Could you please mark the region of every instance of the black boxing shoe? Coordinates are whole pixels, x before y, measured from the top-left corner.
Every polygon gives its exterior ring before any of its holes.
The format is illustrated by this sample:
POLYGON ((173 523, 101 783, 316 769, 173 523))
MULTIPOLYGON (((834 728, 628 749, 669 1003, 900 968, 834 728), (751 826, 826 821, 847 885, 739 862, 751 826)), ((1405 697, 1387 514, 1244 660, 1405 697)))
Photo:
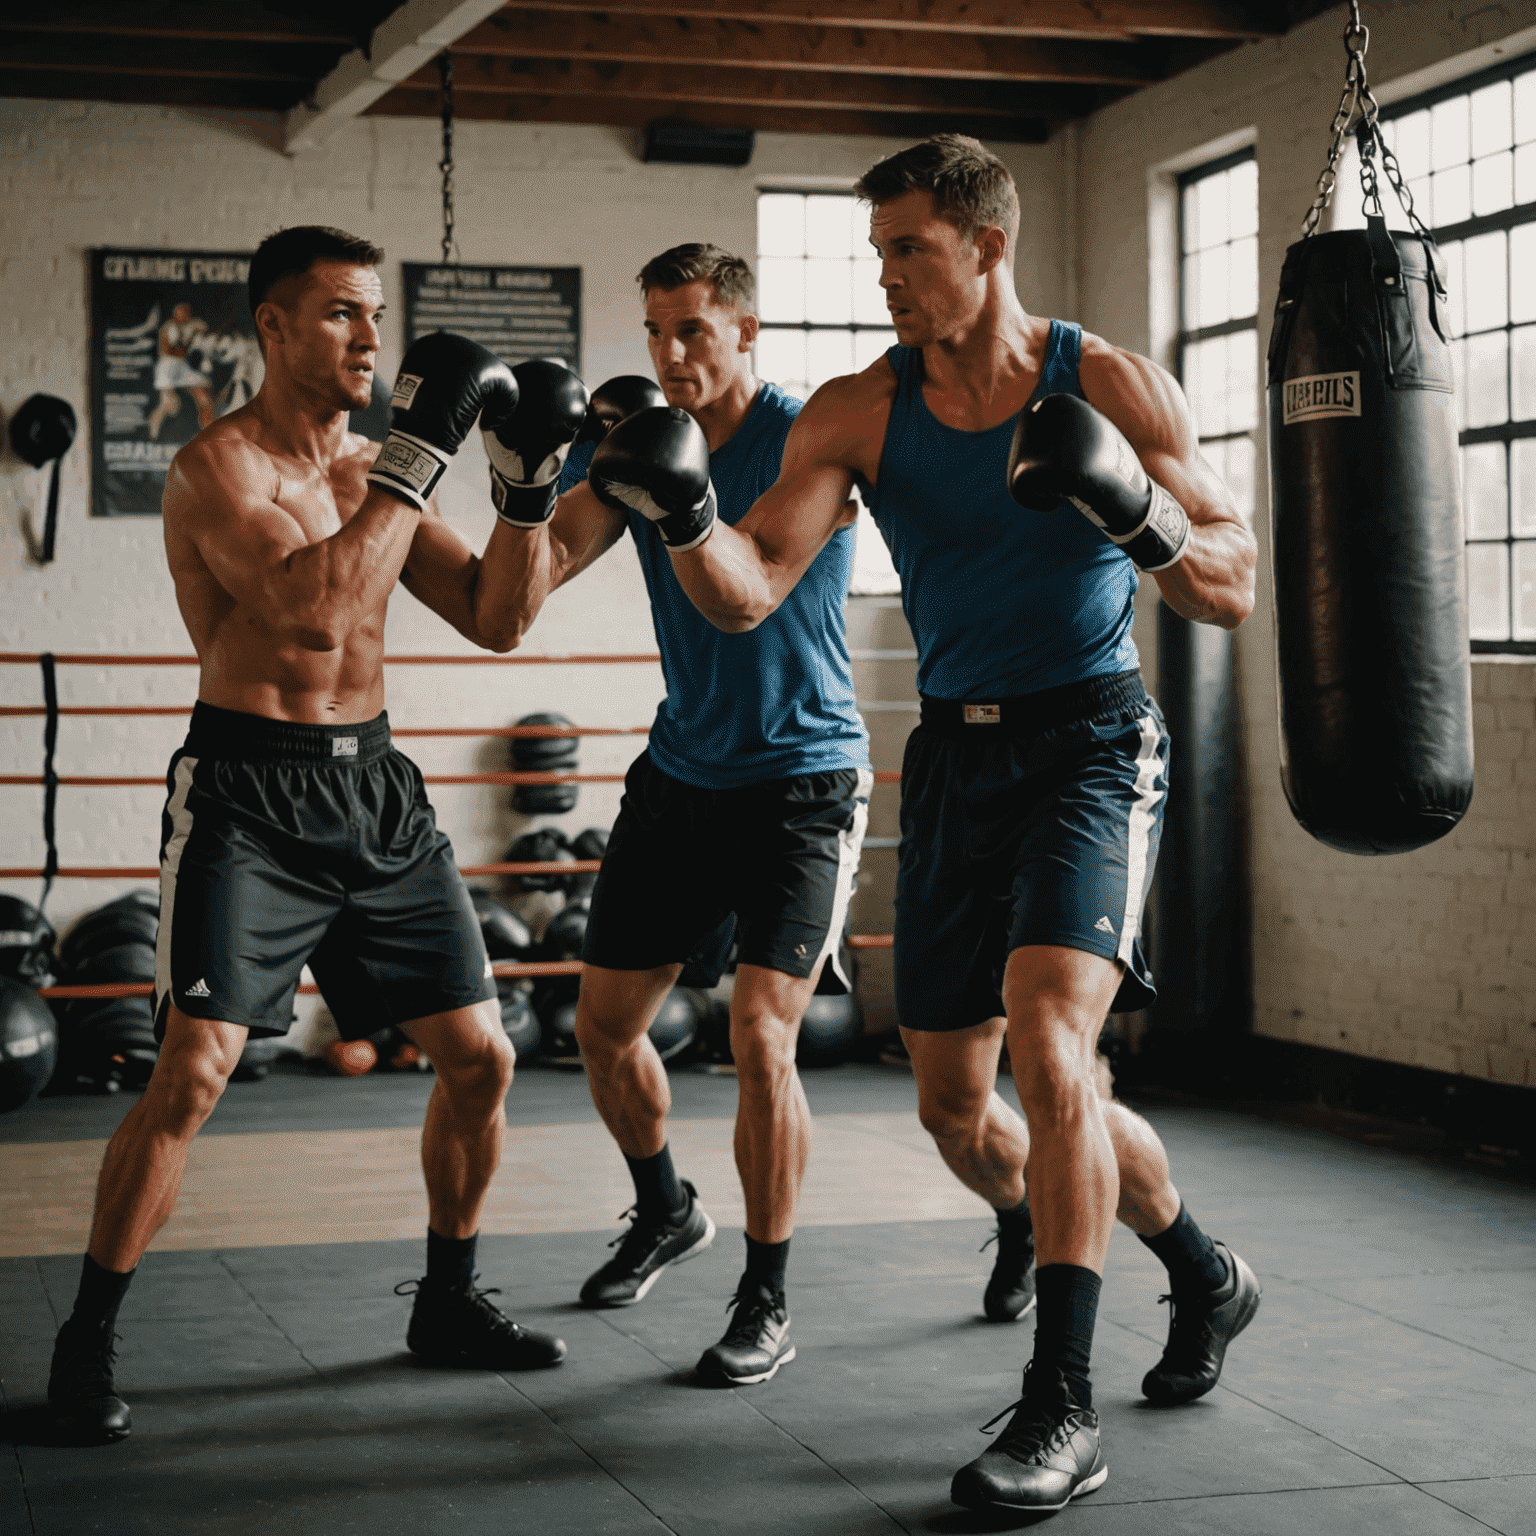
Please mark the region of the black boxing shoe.
POLYGON ((1193 1401, 1213 1390, 1219 1379, 1228 1345, 1251 1321, 1260 1304, 1261 1288, 1250 1266, 1221 1242, 1212 1243, 1228 1270, 1227 1280, 1213 1291, 1194 1295, 1173 1293, 1160 1298, 1171 1306, 1169 1337, 1161 1360, 1144 1376, 1142 1394, 1156 1406, 1173 1406, 1193 1401))
POLYGON ((1031 1364, 1025 1371, 1022 1397, 983 1426, 984 1432, 1011 1410, 1013 1418, 985 1453, 956 1472, 951 1485, 951 1500, 967 1509, 1023 1511, 1043 1515, 1061 1510, 1073 1499, 1096 1490, 1107 1480, 1108 1471, 1101 1447, 1097 1414, 1078 1404, 1060 1371, 1046 1377, 1031 1364))
POLYGON ((993 1269, 986 1286, 983 1299, 985 1317, 992 1322, 1011 1322, 1031 1312, 1036 1304, 1035 1269, 1036 1265, 1033 1232, 1018 1222, 1000 1220, 993 1234, 983 1245, 981 1252, 995 1240, 998 1246, 993 1269))
POLYGON ((408 1349, 430 1364, 476 1369, 522 1371, 556 1366, 566 1357, 566 1346, 561 1339, 523 1327, 502 1313, 488 1298, 500 1292, 496 1288, 477 1290, 473 1284, 451 1286, 422 1280, 405 1282, 394 1289, 396 1295, 414 1294, 415 1298, 406 1340, 408 1349))
POLYGON ((112 1324, 90 1325, 70 1317, 59 1330, 53 1352, 47 1393, 55 1431, 72 1444, 109 1444, 126 1438, 132 1429, 130 1407, 117 1395, 114 1379, 115 1335, 112 1324))
POLYGON ((770 1380, 782 1366, 796 1358, 796 1350, 789 1338, 790 1321, 784 1292, 771 1292, 743 1280, 730 1304, 736 1308, 730 1325, 722 1339, 703 1353, 696 1369, 700 1377, 717 1384, 748 1385, 770 1380))
POLYGON ((582 1305, 591 1308, 618 1308, 641 1301, 666 1268, 694 1257, 709 1247, 716 1233, 715 1225, 698 1201, 696 1189, 689 1180, 680 1181, 689 1199, 686 1211, 675 1219, 655 1221, 642 1216, 636 1207, 629 1231, 608 1246, 618 1248, 618 1252, 587 1279, 579 1294, 582 1305))

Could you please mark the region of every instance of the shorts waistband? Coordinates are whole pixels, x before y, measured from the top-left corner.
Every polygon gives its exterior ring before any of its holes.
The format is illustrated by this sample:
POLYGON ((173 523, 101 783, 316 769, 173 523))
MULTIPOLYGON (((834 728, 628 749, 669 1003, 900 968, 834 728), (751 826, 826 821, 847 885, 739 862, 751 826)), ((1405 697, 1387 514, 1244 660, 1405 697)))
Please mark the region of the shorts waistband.
POLYGON ((214 759, 256 761, 307 761, 345 767, 375 762, 390 753, 391 741, 387 711, 369 721, 343 725, 323 725, 283 721, 243 712, 233 711, 198 701, 194 708, 185 748, 190 755, 214 759))
POLYGON ((938 735, 963 741, 990 737, 1019 738, 1114 711, 1142 707, 1150 702, 1139 671, 1131 670, 1121 674, 1091 678, 1014 697, 963 700, 921 699, 921 725, 938 735))

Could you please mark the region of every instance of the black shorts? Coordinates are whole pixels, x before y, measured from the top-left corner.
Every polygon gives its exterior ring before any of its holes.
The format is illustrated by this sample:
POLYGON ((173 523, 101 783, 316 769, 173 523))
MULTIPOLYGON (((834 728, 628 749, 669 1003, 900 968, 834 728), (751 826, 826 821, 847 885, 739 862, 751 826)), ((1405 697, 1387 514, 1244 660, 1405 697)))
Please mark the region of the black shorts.
POLYGON ((258 1035, 287 1033, 301 968, 308 962, 344 1039, 489 999, 496 993, 479 925, 447 837, 438 831, 418 768, 391 747, 387 715, 357 725, 323 726, 283 722, 197 703, 186 742, 171 759, 161 845, 161 910, 155 982, 156 1030, 162 1039, 170 1001, 190 1017, 242 1024, 258 1035))
POLYGON ((1010 951, 1025 945, 1059 945, 1121 961, 1126 968, 1113 1009, 1132 1010, 1149 1006, 1156 995, 1140 942, 1141 914, 1154 869, 1167 794, 1169 742, 1161 714, 1134 672, 1002 701, 923 701, 923 720, 907 743, 902 775, 901 844, 895 915, 895 983, 898 1020, 908 1030, 947 1031, 970 1027, 1003 1013, 1002 976, 1010 951))
POLYGON ((707 986, 720 979, 734 919, 739 961, 805 979, 828 957, 834 967, 864 835, 872 776, 867 768, 823 772, 723 790, 700 789, 663 773, 644 752, 628 770, 622 802, 595 885, 582 959, 615 970, 646 970, 690 960, 690 982, 707 986))

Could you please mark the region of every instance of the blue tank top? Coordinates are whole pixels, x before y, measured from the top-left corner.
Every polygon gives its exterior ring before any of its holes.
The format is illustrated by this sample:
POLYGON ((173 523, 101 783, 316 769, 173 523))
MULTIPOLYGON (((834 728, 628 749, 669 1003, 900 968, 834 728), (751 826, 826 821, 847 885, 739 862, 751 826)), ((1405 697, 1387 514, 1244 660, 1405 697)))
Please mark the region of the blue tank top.
MULTIPOLYGON (((854 529, 836 533, 778 609, 753 631, 729 635, 715 628, 696 609, 676 579, 669 554, 644 516, 631 510, 627 514, 648 589, 667 690, 648 737, 651 760, 664 772, 691 785, 718 790, 774 779, 869 766, 867 735, 855 701, 843 610, 853 564, 854 529)), ((734 526, 778 476, 784 444, 802 402, 770 383, 763 383, 740 429, 710 457, 721 520, 734 526)), ((583 445, 569 454, 560 485, 562 493, 586 478, 595 446, 583 445)))
MULTIPOLYGON (((922 351, 894 346, 885 354, 898 379, 870 509, 901 578, 903 608, 919 649, 918 691, 941 700, 1010 697, 1080 680, 1132 670, 1140 664, 1131 631, 1138 572, 1130 560, 1066 500, 1049 513, 1030 512, 1013 501, 1005 480, 1017 416, 981 433, 955 429, 936 420, 922 397, 922 351)), ((1052 319, 1042 375, 1029 403, 1055 392, 1082 395, 1078 380, 1081 327, 1052 319)))

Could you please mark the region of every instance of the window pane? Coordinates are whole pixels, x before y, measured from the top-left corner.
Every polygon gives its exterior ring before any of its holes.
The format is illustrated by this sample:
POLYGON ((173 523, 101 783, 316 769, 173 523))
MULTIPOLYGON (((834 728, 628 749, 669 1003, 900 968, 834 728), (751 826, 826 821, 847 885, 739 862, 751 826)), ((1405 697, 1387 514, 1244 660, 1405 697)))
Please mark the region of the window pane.
POLYGON ((850 258, 854 253, 854 217, 859 207, 856 199, 848 196, 813 195, 806 198, 805 223, 806 253, 818 256, 850 258))
POLYGON ((1429 128, 1430 116, 1428 110, 1420 110, 1395 120, 1392 126, 1395 130, 1394 152, 1401 165, 1404 177, 1410 179, 1422 176, 1429 169, 1429 128))
POLYGON ((1505 444, 1488 442, 1462 449, 1463 495, 1466 523, 1466 536, 1471 539, 1503 539, 1507 532, 1507 499, 1505 475, 1505 444))
POLYGON ((1536 541, 1515 544, 1513 551, 1514 581, 1514 640, 1536 640, 1536 541))
POLYGON ((1230 235, 1229 209, 1230 205, 1230 183, 1228 175, 1224 173, 1206 178, 1197 184, 1200 189, 1200 249, 1209 248, 1226 242, 1230 235))
POLYGON ((1536 69, 1518 76, 1513 84, 1514 112, 1514 136, 1516 144, 1522 144, 1536 140, 1536 69))
POLYGON ((800 322, 805 319, 804 262, 800 258, 764 257, 759 258, 757 274, 759 314, 764 321, 800 322))
POLYGON ((1511 334, 1511 382, 1512 388, 1511 419, 1519 421, 1536 418, 1536 326, 1517 327, 1511 334))
POLYGON ((1471 199, 1470 166, 1463 165, 1452 169, 1436 172, 1433 178, 1434 223, 1439 226, 1458 223, 1470 217, 1471 199))
POLYGON ((1439 103, 1431 109, 1431 164, 1434 169, 1439 170, 1470 160, 1469 125, 1469 105, 1467 97, 1461 95, 1439 103))
POLYGON ((1501 544, 1471 544, 1467 550, 1468 588, 1471 638, 1485 640, 1509 640, 1509 573, 1508 546, 1501 544))
POLYGON ((1507 332, 1494 332, 1470 338, 1465 342, 1466 368, 1464 388, 1466 396, 1466 426, 1470 428, 1500 424, 1508 420, 1507 371, 1507 332))
MULTIPOLYGON (((1431 227, 1438 227, 1441 222, 1435 217, 1432 178, 1427 175, 1409 180, 1407 184, 1417 212, 1422 220, 1431 227)), ((1364 227, 1363 220, 1350 227, 1364 227)))
POLYGON ((1228 337, 1218 337, 1186 347, 1184 362, 1186 387, 1199 436, 1214 436, 1223 434, 1228 430, 1227 409, 1227 367, 1228 337))
POLYGON ((1497 230, 1469 240, 1465 243, 1466 330, 1469 334, 1505 324, 1508 318, 1507 295, 1506 236, 1504 231, 1497 230))
POLYGON ((1515 322, 1536 320, 1536 286, 1530 275, 1536 272, 1536 223, 1529 223, 1509 231, 1509 251, 1510 269, 1515 278, 1511 285, 1510 306, 1511 310, 1510 319, 1515 322))
POLYGON ((1464 242, 1456 241, 1441 246, 1441 253, 1445 261, 1445 282, 1448 298, 1448 318, 1452 335, 1459 336, 1464 334, 1466 329, 1464 295, 1464 242))
POLYGON ((813 259, 806 262, 806 318, 814 323, 847 324, 852 320, 852 262, 845 259, 813 259))
POLYGON ((1227 430, 1251 430, 1257 425, 1257 331, 1245 331, 1233 334, 1228 339, 1226 394, 1227 430))
POLYGON ((1512 507, 1511 512, 1512 532, 1518 537, 1536 536, 1536 439, 1518 439, 1511 444, 1512 507))
POLYGON ((807 377, 813 389, 832 378, 850 373, 853 367, 853 333, 845 330, 814 330, 807 333, 807 377))
POLYGON ((1257 276, 1257 243, 1255 238, 1250 237, 1234 242, 1231 248, 1231 283, 1229 316, 1235 318, 1257 313, 1258 303, 1257 276))
POLYGON ((796 194, 763 193, 758 198, 758 251, 760 255, 798 256, 804 253, 804 196, 796 194))
POLYGON ((1231 170, 1230 205, 1231 236, 1235 239, 1256 234, 1258 228, 1256 160, 1247 160, 1231 170))
POLYGON ((900 582, 890 557, 888 549, 870 513, 861 507, 856 532, 854 567, 850 583, 850 592, 859 595, 892 595, 900 592, 900 582))
POLYGON ((1471 144, 1473 157, 1486 155, 1507 147, 1512 143, 1511 94, 1510 81, 1499 81, 1473 93, 1471 97, 1471 144))
POLYGON ((765 328, 760 331, 755 345, 754 368, 759 377, 790 389, 795 381, 803 383, 807 378, 805 332, 798 330, 784 330, 765 328))
POLYGON ((879 287, 880 265, 879 259, 860 257, 854 262, 853 289, 853 319, 862 324, 888 324, 889 317, 884 290, 879 287))
POLYGON ((1249 516, 1254 512, 1255 444, 1250 437, 1228 440, 1224 478, 1240 511, 1249 516))
POLYGON ((1513 157, 1508 151, 1475 162, 1473 169, 1473 211, 1479 215, 1497 212, 1511 206, 1513 201, 1513 157))
POLYGON ((859 371, 866 368, 897 342, 895 330, 867 330, 854 333, 854 370, 859 371))
POLYGON ((1516 204, 1522 204, 1536 200, 1536 143, 1521 146, 1515 153, 1514 170, 1515 189, 1514 196, 1516 204))
POLYGON ((1183 329, 1197 329, 1206 322, 1202 319, 1201 294, 1203 258, 1197 254, 1185 256, 1183 264, 1183 329))

